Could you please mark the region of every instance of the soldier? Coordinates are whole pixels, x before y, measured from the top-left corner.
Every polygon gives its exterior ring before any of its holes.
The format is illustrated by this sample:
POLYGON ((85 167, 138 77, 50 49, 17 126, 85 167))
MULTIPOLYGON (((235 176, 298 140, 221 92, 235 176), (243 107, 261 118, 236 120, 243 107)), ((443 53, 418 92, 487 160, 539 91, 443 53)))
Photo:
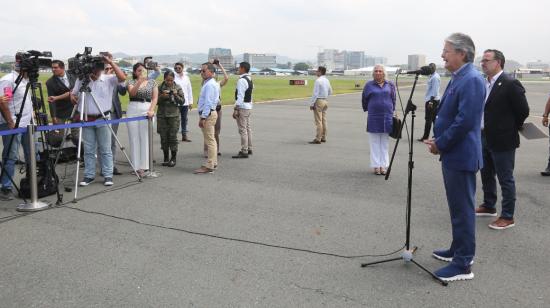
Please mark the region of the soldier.
POLYGON ((164 157, 163 166, 174 167, 176 164, 176 158, 178 147, 178 140, 177 135, 180 124, 180 108, 185 102, 183 90, 179 85, 174 82, 175 76, 174 72, 168 70, 164 75, 164 81, 159 87, 159 96, 157 116, 158 121, 157 130, 161 139, 161 148, 163 151, 164 157), (169 160, 169 150, 171 152, 171 156, 169 160))

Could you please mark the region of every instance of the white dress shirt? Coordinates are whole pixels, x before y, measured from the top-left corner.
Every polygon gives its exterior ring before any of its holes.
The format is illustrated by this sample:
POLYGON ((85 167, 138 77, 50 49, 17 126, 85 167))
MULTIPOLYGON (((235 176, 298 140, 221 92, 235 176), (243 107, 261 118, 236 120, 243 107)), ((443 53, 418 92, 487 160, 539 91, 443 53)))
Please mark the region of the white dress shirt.
MULTIPOLYGON (((92 96, 87 94, 85 103, 84 104, 89 115, 98 115, 105 112, 110 111, 112 107, 113 95, 114 92, 119 83, 118 79, 116 75, 107 75, 102 73, 98 79, 90 81, 89 86, 94 97, 101 110, 98 110, 96 104, 92 100, 92 96)), ((73 89, 72 94, 78 97, 78 111, 82 114, 82 104, 80 104, 80 99, 79 95, 84 95, 79 92, 82 83, 81 79, 77 80, 73 89)))
MULTIPOLYGON (((12 99, 8 102, 8 106, 11 113, 12 118, 15 124, 16 118, 16 114, 20 113, 20 110, 28 79, 22 79, 21 83, 17 89, 13 94, 12 99)), ((26 97, 25 104, 20 122, 18 127, 25 127, 30 124, 33 118, 33 113, 31 95, 29 88, 29 92, 26 97)), ((12 71, 12 72, 4 76, 0 80, 0 91, 3 91, 4 88, 9 87, 14 90, 16 85, 15 82, 19 75, 16 71, 12 71)), ((0 125, 8 122, 0 115, 0 125)))
MULTIPOLYGON (((494 76, 493 77, 491 80, 487 79, 485 80, 486 94, 484 102, 484 107, 494 85, 496 81, 500 76, 503 72, 502 70, 494 76)), ((484 112, 482 113, 481 122, 481 128, 483 131, 484 127, 484 112)))
POLYGON ((245 79, 246 78, 251 78, 249 74, 244 74, 242 75, 241 75, 237 82, 236 91, 237 89, 237 98, 235 103, 235 107, 239 109, 244 109, 251 110, 252 108, 252 101, 250 102, 244 102, 245 93, 248 89, 249 88, 248 83, 245 79))
POLYGON ((175 78, 174 80, 176 84, 180 85, 183 91, 185 100, 184 106, 188 106, 193 104, 193 99, 192 86, 189 77, 184 73, 183 72, 181 76, 177 73, 175 73, 175 78))
POLYGON ((61 77, 58 77, 68 89, 70 86, 69 80, 68 79, 67 74, 63 74, 65 75, 61 77))
POLYGON ((313 95, 311 99, 311 104, 309 105, 313 106, 314 105, 316 100, 319 99, 324 99, 328 98, 328 96, 332 95, 332 90, 331 85, 328 79, 323 75, 318 78, 317 79, 314 84, 313 95))

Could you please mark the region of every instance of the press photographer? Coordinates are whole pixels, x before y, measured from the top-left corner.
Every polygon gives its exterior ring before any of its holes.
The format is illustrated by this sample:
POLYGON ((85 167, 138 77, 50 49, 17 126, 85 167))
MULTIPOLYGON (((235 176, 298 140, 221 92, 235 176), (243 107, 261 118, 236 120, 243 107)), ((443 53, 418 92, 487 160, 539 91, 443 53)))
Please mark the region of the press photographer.
MULTIPOLYGON (((89 122, 94 121, 103 121, 103 116, 109 119, 112 106, 113 94, 119 83, 125 81, 126 77, 125 75, 106 53, 96 56, 91 56, 91 48, 86 47, 84 54, 78 54, 73 58, 69 59, 69 71, 76 74, 78 78, 72 91, 71 96, 73 104, 77 104, 78 120, 83 119, 89 122), (105 64, 111 66, 116 74, 110 75, 103 74, 105 64), (89 91, 92 95, 84 95, 89 91), (83 110, 86 111, 84 115, 83 110)), ((103 173, 105 186, 109 186, 113 185, 112 177, 113 175, 113 161, 111 147, 111 131, 108 125, 98 125, 96 126, 86 127, 82 128, 85 167, 83 180, 79 184, 82 186, 86 186, 92 183, 95 178, 96 168, 95 153, 97 152, 101 159, 101 169, 103 173)))
POLYGON ((75 76, 71 75, 66 72, 64 62, 60 60, 53 60, 51 66, 53 74, 46 82, 46 85, 48 93, 48 101, 50 109, 50 114, 52 118, 52 122, 56 124, 64 122, 70 119, 73 108, 70 97, 70 91, 74 86, 76 80, 75 76))
MULTIPOLYGON (((27 52, 20 52, 15 55, 15 60, 14 71, 4 76, 0 80, 0 89, 2 89, 4 94, 4 102, 7 98, 7 103, 1 104, 2 117, 0 119, 0 131, 12 129, 18 127, 25 127, 30 124, 32 120, 33 106, 30 91, 25 98, 26 85, 30 82, 30 76, 36 83, 38 76, 38 72, 39 68, 51 64, 51 60, 46 57, 51 57, 51 53, 43 53, 35 51, 29 51, 27 52)), ((0 181, 2 185, 0 197, 0 200, 12 200, 14 197, 12 190, 12 180, 14 175, 15 163, 18 159, 19 147, 22 141, 23 146, 25 161, 29 162, 28 133, 10 135, 2 136, 3 147, 2 154, 2 174, 0 181)))

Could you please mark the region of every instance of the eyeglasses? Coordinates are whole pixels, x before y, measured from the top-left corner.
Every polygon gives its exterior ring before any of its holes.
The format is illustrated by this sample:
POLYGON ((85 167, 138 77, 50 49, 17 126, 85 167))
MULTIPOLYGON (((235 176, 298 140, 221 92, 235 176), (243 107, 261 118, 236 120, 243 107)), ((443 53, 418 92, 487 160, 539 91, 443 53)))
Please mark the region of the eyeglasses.
POLYGON ((491 61, 495 61, 497 59, 483 59, 479 62, 482 63, 486 63, 491 61))
POLYGON ((181 67, 177 66, 173 68, 176 70, 180 70, 183 68, 181 67))

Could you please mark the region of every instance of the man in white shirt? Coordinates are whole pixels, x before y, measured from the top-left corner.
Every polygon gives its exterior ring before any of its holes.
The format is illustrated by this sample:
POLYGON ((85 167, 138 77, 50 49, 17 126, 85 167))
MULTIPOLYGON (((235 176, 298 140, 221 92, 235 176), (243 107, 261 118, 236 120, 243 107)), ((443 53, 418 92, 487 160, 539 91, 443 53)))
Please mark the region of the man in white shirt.
POLYGON ((314 114, 314 119, 316 127, 316 136, 314 140, 308 143, 313 144, 321 144, 322 142, 326 142, 327 127, 327 123, 326 112, 328 107, 327 98, 332 94, 332 90, 331 85, 329 81, 325 76, 326 72, 326 68, 322 66, 319 66, 316 74, 318 78, 315 82, 314 86, 313 95, 311 99, 310 110, 312 110, 314 114))
POLYGON ((192 86, 189 78, 184 71, 184 65, 179 62, 174 64, 174 69, 176 73, 174 81, 182 88, 184 94, 185 102, 181 109, 181 123, 182 141, 185 142, 192 142, 188 137, 188 131, 187 127, 188 119, 188 112, 192 107, 193 101, 192 86))
MULTIPOLYGON (((79 103, 78 110, 80 117, 85 119, 89 122, 94 121, 103 121, 103 115, 109 120, 113 102, 113 94, 119 83, 125 81, 126 76, 114 62, 109 57, 103 56, 103 61, 108 65, 112 67, 115 73, 114 75, 106 75, 101 68, 96 68, 90 76, 91 80, 88 85, 96 101, 94 102, 92 96, 87 94, 83 103, 79 100, 80 96, 85 94, 80 91, 82 83, 82 79, 78 79, 72 91, 72 97, 73 103, 79 103), (81 112, 84 107, 85 113, 81 112)), ((83 134, 84 156, 85 167, 84 174, 84 179, 80 182, 80 186, 86 186, 92 183, 95 178, 96 166, 95 155, 99 146, 98 156, 101 156, 100 164, 104 179, 104 186, 112 186, 113 166, 113 161, 111 147, 111 129, 106 125, 96 125, 98 126, 83 127, 82 136, 83 134)))
MULTIPOLYGON (((30 91, 27 95, 21 114, 20 113, 26 88, 29 80, 26 72, 22 72, 23 78, 16 90, 16 80, 21 72, 20 69, 21 56, 17 53, 14 71, 0 78, 0 89, 4 89, 4 95, 8 89, 13 92, 7 103, 2 104, 2 117, 0 117, 0 131, 9 130, 14 128, 19 114, 20 114, 20 121, 17 127, 26 127, 33 121, 32 116, 33 110, 30 91)), ((2 166, 4 167, 1 172, 2 175, 0 180, 2 185, 0 196, 0 200, 8 201, 14 198, 12 191, 12 184, 10 178, 13 179, 15 167, 15 162, 17 161, 19 150, 19 145, 23 142, 25 161, 28 162, 29 153, 28 140, 29 137, 27 133, 18 134, 2 136, 3 147, 2 154, 2 166)))
POLYGON ((241 149, 238 154, 231 158, 248 158, 248 156, 252 154, 252 149, 250 121, 250 115, 252 108, 252 98, 253 84, 249 74, 250 68, 250 64, 247 62, 241 62, 239 66, 239 72, 240 76, 237 82, 235 93, 235 104, 233 118, 237 120, 238 129, 241 139, 241 149))

